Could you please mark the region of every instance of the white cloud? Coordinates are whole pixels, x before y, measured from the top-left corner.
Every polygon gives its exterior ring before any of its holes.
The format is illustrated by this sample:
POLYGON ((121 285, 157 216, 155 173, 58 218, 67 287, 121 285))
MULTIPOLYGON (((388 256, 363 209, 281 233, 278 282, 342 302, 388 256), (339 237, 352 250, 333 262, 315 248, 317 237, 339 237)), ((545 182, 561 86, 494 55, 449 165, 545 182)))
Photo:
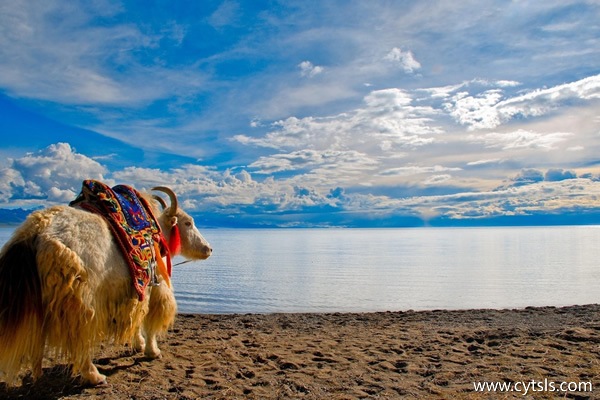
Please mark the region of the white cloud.
POLYGON ((398 176, 406 176, 422 174, 431 173, 436 173, 450 171, 459 171, 462 169, 458 167, 445 167, 440 165, 430 166, 409 165, 407 166, 392 168, 381 171, 380 174, 389 176, 393 175, 398 176))
POLYGON ((150 188, 156 186, 162 186, 174 183, 172 174, 168 172, 159 169, 134 167, 127 167, 122 170, 113 172, 113 176, 114 180, 120 182, 135 182, 137 186, 144 188, 150 188))
POLYGON ((437 112, 429 107, 413 106, 410 95, 399 89, 386 89, 369 93, 364 99, 365 106, 349 112, 328 117, 311 117, 301 118, 291 117, 274 123, 272 127, 276 128, 261 138, 252 138, 245 135, 236 135, 233 139, 241 143, 280 149, 312 148, 317 149, 351 149, 364 151, 366 147, 372 151, 385 149, 392 153, 401 148, 419 147, 434 141, 434 136, 441 133, 441 129, 433 124, 432 116, 437 112), (385 141, 384 147, 379 145, 385 141))
POLYGON ((189 211, 205 210, 210 211, 212 207, 223 207, 244 204, 252 204, 259 195, 264 192, 270 192, 268 184, 258 184, 247 171, 242 170, 234 175, 230 170, 219 172, 210 167, 194 164, 187 164, 177 168, 166 170, 136 167, 128 167, 123 170, 114 172, 112 176, 115 181, 128 183, 142 190, 150 190, 153 186, 162 185, 172 188, 181 200, 190 206, 196 207, 189 211))
POLYGON ((96 161, 76 152, 67 143, 57 143, 50 146, 38 152, 29 154, 22 157, 11 160, 9 167, 0 171, 0 175, 3 179, 0 188, 1 201, 7 202, 14 198, 25 200, 34 198, 39 199, 46 199, 52 202, 57 201, 61 202, 71 194, 78 193, 83 179, 104 179, 107 169, 96 161))
POLYGON ((491 164, 495 164, 503 161, 499 158, 494 158, 492 159, 486 159, 478 160, 470 162, 467 163, 468 166, 475 166, 491 164))
MULTIPOLYGON (((502 89, 492 89, 473 95, 464 91, 456 94, 444 104, 444 108, 460 124, 467 125, 470 130, 481 129, 492 129, 515 118, 538 117, 554 111, 566 103, 581 100, 591 101, 600 99, 600 75, 595 75, 573 82, 560 85, 545 89, 538 89, 512 97, 506 98, 502 89)), ((437 88, 441 96, 446 95, 455 88, 449 86, 444 92, 444 88, 437 88)), ((508 87, 504 84, 499 86, 508 87)))
POLYGON ((464 125, 468 125, 470 129, 492 128, 500 125, 502 121, 496 107, 502 98, 502 91, 498 89, 493 89, 484 92, 475 96, 470 95, 468 92, 461 92, 453 96, 450 102, 444 104, 445 108, 456 121, 464 125))
POLYGON ((25 181, 19 171, 12 168, 4 168, 0 170, 0 201, 4 203, 9 201, 13 195, 14 189, 18 187, 25 187, 25 181))
POLYGON ((72 190, 67 189, 66 191, 56 187, 53 187, 48 190, 47 197, 48 202, 66 203, 70 202, 76 197, 77 193, 72 190))
POLYGON ((269 174, 286 171, 303 171, 321 175, 326 174, 332 178, 336 178, 340 182, 345 180, 339 176, 346 176, 358 174, 364 174, 375 169, 379 163, 365 154, 354 150, 339 151, 335 150, 326 150, 322 151, 305 149, 288 153, 260 157, 260 158, 248 166, 251 168, 256 169, 256 173, 265 174, 269 174))
MULTIPOLYGON (((457 92, 462 89, 462 92, 457 95, 453 100, 461 100, 469 95, 469 90, 479 87, 485 88, 487 89, 482 93, 477 96, 484 99, 488 94, 501 93, 503 92, 499 88, 508 88, 520 86, 520 82, 508 80, 500 80, 492 81, 480 78, 476 78, 471 80, 456 84, 439 87, 425 88, 417 89, 417 92, 423 92, 428 94, 433 99, 448 99, 452 94, 457 92), (491 90, 488 88, 490 87, 495 88, 491 90)), ((445 104, 445 107, 451 109, 452 107, 452 102, 445 104)))
POLYGON ((249 126, 253 128, 257 128, 263 125, 260 119, 258 118, 253 118, 250 122, 249 126))
POLYGON ((434 175, 426 179, 424 182, 425 185, 434 185, 442 183, 447 181, 451 179, 451 175, 447 174, 442 174, 440 175, 434 175))
POLYGON ((417 90, 428 94, 430 98, 434 99, 438 98, 443 99, 450 97, 451 94, 464 87, 466 83, 460 83, 462 84, 449 85, 441 87, 425 88, 421 88, 417 90))
POLYGON ((510 132, 502 133, 495 132, 491 133, 486 133, 482 135, 472 135, 468 137, 471 141, 484 143, 486 147, 497 147, 506 150, 526 148, 549 150, 556 148, 557 144, 566 140, 574 134, 565 132, 541 133, 520 129, 519 130, 510 132))
POLYGON ((503 121, 516 116, 538 116, 543 115, 555 109, 566 101, 583 100, 595 100, 600 99, 600 75, 595 75, 570 83, 560 85, 546 89, 540 89, 503 101, 498 104, 498 109, 503 121))
POLYGON ((520 86, 521 84, 520 82, 508 80, 499 80, 495 82, 498 86, 503 87, 513 87, 520 86))
POLYGON ((398 65, 401 68, 407 73, 411 74, 415 72, 421 68, 421 64, 415 59, 413 53, 410 51, 403 51, 399 48, 395 47, 384 57, 384 60, 391 62, 398 65))
POLYGON ((301 76, 311 78, 323 72, 325 68, 321 66, 317 66, 313 65, 310 61, 302 61, 298 66, 300 69, 301 76))
POLYGON ((421 196, 395 200, 395 206, 418 211, 420 215, 432 217, 443 215, 448 218, 462 219, 467 218, 485 218, 501 216, 522 215, 530 215, 536 213, 552 213, 596 208, 597 199, 600 198, 600 182, 590 179, 579 178, 548 182, 542 176, 530 180, 518 186, 510 186, 492 191, 470 192, 437 196, 421 196))

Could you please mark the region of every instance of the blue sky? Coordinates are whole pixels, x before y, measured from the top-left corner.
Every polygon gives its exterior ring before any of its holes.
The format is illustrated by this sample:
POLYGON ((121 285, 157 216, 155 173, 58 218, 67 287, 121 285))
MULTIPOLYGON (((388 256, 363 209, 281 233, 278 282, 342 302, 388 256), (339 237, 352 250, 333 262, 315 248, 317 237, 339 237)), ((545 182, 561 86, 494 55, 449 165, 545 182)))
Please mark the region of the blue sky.
POLYGON ((536 223, 600 222, 600 3, 596 1, 189 1, 169 2, 44 0, 0 3, 0 129, 4 139, 0 148, 0 208, 29 208, 67 202, 76 195, 84 178, 131 184, 143 190, 157 184, 171 186, 181 197, 185 207, 207 225, 242 226, 354 226, 503 223, 508 220, 536 223))

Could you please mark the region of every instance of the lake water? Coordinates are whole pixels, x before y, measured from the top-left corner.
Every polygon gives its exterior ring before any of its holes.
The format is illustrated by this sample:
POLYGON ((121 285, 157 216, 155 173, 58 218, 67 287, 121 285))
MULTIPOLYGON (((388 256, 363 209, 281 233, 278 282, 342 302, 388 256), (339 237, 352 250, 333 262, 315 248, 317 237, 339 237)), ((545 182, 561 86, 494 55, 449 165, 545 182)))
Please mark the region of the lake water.
MULTIPOLYGON (((202 231, 215 251, 209 260, 174 266, 173 281, 180 312, 209 313, 329 312, 485 308, 512 308, 516 307, 597 303, 600 299, 600 226, 570 227, 366 229, 301 229, 279 230, 214 229, 202 231)), ((4 243, 13 230, 0 228, 0 243, 4 243)))

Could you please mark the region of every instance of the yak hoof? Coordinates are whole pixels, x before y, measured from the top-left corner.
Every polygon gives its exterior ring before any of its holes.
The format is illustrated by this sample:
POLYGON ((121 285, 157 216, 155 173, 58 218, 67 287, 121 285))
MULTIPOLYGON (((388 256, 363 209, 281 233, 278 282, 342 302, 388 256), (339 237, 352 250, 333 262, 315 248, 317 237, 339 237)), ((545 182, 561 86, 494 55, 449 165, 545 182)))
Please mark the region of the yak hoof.
POLYGON ((100 381, 99 379, 98 383, 94 384, 94 386, 102 386, 107 385, 107 377, 104 375, 100 374, 100 381))
POLYGON ((84 378, 84 383, 90 386, 94 387, 107 385, 107 379, 105 375, 99 374, 97 376, 92 379, 93 378, 84 378))
POLYGON ((97 386, 106 385, 107 383, 107 377, 104 375, 96 371, 97 372, 92 372, 82 377, 85 383, 90 385, 93 386, 97 386))
POLYGON ((160 350, 158 349, 154 350, 146 348, 145 355, 148 359, 158 359, 162 358, 162 355, 160 350))

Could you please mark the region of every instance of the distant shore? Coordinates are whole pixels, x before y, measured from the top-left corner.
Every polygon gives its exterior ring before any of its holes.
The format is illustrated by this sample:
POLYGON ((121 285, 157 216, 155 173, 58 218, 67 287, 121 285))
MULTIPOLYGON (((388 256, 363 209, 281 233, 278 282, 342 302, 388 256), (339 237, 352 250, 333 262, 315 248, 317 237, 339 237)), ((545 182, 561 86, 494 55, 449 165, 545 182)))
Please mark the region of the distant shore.
POLYGON ((480 310, 319 314, 179 315, 175 326, 161 344, 163 358, 147 361, 142 355, 132 355, 127 348, 107 346, 97 354, 96 364, 109 379, 105 387, 87 388, 68 378, 63 366, 45 362, 45 376, 37 382, 10 389, 0 383, 0 398, 129 399, 193 399, 200 398, 223 399, 276 399, 299 398, 311 399, 408 398, 481 398, 483 394, 475 391, 474 382, 528 383, 511 387, 521 391, 499 392, 493 398, 523 398, 523 390, 528 387, 530 396, 537 398, 565 397, 565 392, 549 392, 563 382, 590 383, 595 391, 589 392, 589 386, 570 386, 569 396, 583 399, 600 397, 600 304, 559 308, 545 307, 514 310, 480 310))

